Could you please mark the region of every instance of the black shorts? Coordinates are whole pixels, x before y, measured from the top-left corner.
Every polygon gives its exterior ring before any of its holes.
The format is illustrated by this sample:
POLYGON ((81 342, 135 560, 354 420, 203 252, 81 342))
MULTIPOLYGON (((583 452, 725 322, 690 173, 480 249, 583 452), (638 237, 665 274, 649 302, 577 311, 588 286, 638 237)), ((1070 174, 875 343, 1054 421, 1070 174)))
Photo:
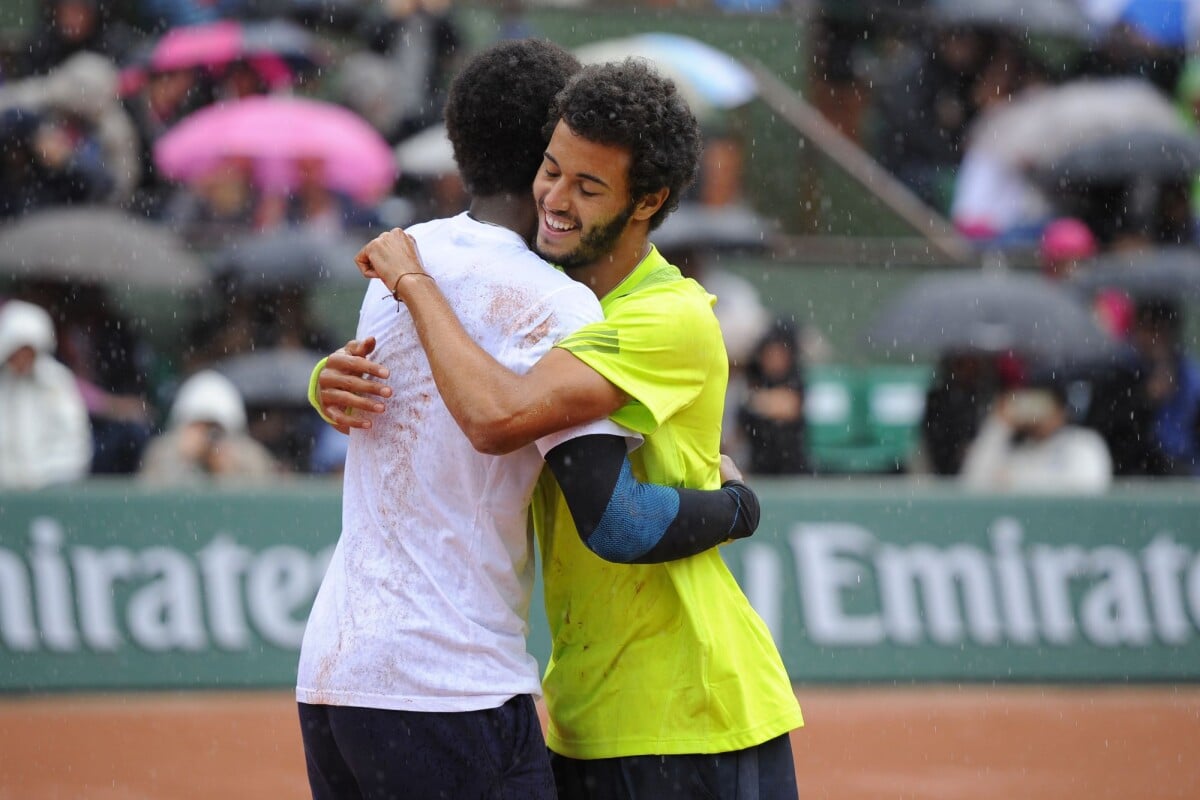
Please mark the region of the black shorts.
POLYGON ((716 798, 723 800, 796 800, 798 794, 793 757, 789 736, 785 734, 757 746, 738 751, 722 753, 657 756, 637 756, 592 760, 576 760, 552 753, 551 760, 560 800, 664 800, 678 798, 693 800, 716 798))
POLYGON ((408 800, 554 800, 553 777, 535 705, 528 695, 519 695, 495 709, 467 712, 438 713, 380 710, 366 708, 299 704, 299 715, 310 786, 314 800, 383 800, 393 798, 408 800))

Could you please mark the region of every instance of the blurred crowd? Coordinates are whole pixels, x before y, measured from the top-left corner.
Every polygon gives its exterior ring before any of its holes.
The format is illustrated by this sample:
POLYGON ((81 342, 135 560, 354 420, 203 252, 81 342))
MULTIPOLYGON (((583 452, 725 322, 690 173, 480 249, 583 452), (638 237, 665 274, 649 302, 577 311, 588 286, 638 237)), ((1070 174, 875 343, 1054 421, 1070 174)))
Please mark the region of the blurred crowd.
POLYGON ((1046 295, 1065 288, 1086 306, 1113 346, 1103 359, 1062 358, 1011 347, 988 348, 966 338, 938 351, 913 453, 898 469, 957 477, 972 488, 1103 491, 1116 476, 1200 475, 1200 398, 1197 394, 1198 365, 1187 344, 1188 306, 1200 298, 1200 135, 1200 5, 1192 0, 1046 0, 1036 3, 929 0, 912 4, 856 0, 817 4, 809 96, 826 117, 927 205, 946 216, 982 257, 1032 264, 1041 274, 1046 295))
POLYGON ((461 188, 442 180, 435 190, 397 175, 393 146, 440 121, 443 90, 461 52, 461 32, 442 0, 391 0, 359 3, 160 0, 44 0, 32 31, 0 61, 0 219, 11 258, 25 266, 0 289, 0 486, 33 488, 94 475, 138 475, 147 482, 174 485, 338 470, 343 446, 304 403, 305 378, 317 355, 340 345, 315 322, 309 288, 333 268, 353 271, 353 253, 378 227, 460 210, 461 188), (178 320, 180 352, 156 353, 143 323, 127 317, 117 293, 143 284, 187 290, 187 316, 178 320), (105 237, 83 237, 64 258, 60 244, 88 213, 105 237), (120 269, 103 275, 103 263, 145 262, 140 275, 120 269), (172 238, 165 246, 147 225, 172 238))
MULTIPOLYGON (((173 484, 337 471, 345 445, 303 402, 308 366, 339 343, 316 322, 308 286, 340 268, 374 230, 461 211, 465 196, 439 129, 444 90, 470 44, 449 0, 43 0, 34 30, 0 62, 0 226, 78 209, 111 209, 177 235, 204 256, 206 291, 180 321, 180 353, 158 353, 113 296, 112 281, 68 265, 57 273, 36 264, 0 289, 0 486, 39 486, 99 474, 140 474, 145 481, 173 484)), ((950 0, 787 3, 723 0, 711 13, 809 13, 811 62, 807 95, 829 120, 980 248, 1033 253, 1047 284, 1076 288, 1107 259, 1152 263, 1163 253, 1200 275, 1197 222, 1200 205, 1200 61, 1193 60, 1195 2, 1163 3, 1048 0, 1006 17, 1007 4, 950 0)), ((1085 284, 1090 311, 1120 347, 1101 367, 1043 363, 1020 352, 948 347, 931 358, 934 372, 912 424, 914 440, 884 471, 956 476, 972 487, 1103 490, 1115 476, 1200 474, 1200 369, 1185 347, 1186 308, 1176 276, 1143 286, 1085 284)), ((724 446, 752 473, 805 475, 834 471, 812 451, 809 368, 832 357, 822 337, 794 315, 769 312, 752 283, 728 270, 694 239, 669 240, 664 226, 660 249, 720 298, 716 309, 732 360, 724 446)), ((706 161, 684 207, 742 210, 742 144, 720 120, 705 119, 706 161)), ((517 2, 497 3, 497 37, 536 34, 517 2)), ((721 225, 700 215, 692 228, 712 234, 721 225)), ((653 3, 687 12, 700 4, 653 3)))

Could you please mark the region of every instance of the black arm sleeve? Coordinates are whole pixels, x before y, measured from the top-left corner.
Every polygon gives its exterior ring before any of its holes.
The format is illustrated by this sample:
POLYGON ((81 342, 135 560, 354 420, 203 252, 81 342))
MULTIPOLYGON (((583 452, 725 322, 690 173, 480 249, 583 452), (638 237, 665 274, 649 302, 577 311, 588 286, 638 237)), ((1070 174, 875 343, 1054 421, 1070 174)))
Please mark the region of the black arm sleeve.
POLYGON ((625 440, 618 436, 594 435, 572 439, 552 449, 545 458, 558 481, 584 544, 605 559, 625 563, 658 563, 692 556, 732 538, 743 538, 753 533, 759 521, 759 502, 751 489, 741 482, 729 481, 719 490, 691 490, 636 482, 627 459, 625 440))

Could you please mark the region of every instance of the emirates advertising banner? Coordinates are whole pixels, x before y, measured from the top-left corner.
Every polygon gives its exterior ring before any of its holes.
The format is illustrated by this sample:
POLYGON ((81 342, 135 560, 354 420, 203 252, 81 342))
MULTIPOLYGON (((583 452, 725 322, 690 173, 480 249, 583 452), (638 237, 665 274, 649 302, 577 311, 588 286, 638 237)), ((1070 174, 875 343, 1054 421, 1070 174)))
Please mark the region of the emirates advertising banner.
MULTIPOLYGON (((969 496, 953 490, 889 483, 760 482, 764 514, 756 536, 722 548, 732 571, 775 638, 796 683, 966 681, 1143 682, 1200 680, 1200 494, 1188 485, 1125 487, 1099 498, 969 496)), ((284 687, 292 685, 305 619, 340 529, 340 487, 322 482, 261 491, 152 492, 117 483, 25 494, 0 494, 0 692, 108 689, 284 687)), ((535 596, 529 648, 544 661, 549 645, 540 603, 535 596)))

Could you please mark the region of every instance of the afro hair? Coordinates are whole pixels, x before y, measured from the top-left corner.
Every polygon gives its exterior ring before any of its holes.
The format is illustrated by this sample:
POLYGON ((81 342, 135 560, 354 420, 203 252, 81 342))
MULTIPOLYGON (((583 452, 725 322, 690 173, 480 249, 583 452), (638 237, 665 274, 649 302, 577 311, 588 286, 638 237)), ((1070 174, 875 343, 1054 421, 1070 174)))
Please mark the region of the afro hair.
POLYGON ((446 128, 460 173, 468 190, 475 196, 528 193, 541 162, 548 138, 544 128, 551 101, 581 65, 567 50, 546 40, 522 39, 500 42, 483 51, 468 62, 452 82, 445 109, 446 128))

